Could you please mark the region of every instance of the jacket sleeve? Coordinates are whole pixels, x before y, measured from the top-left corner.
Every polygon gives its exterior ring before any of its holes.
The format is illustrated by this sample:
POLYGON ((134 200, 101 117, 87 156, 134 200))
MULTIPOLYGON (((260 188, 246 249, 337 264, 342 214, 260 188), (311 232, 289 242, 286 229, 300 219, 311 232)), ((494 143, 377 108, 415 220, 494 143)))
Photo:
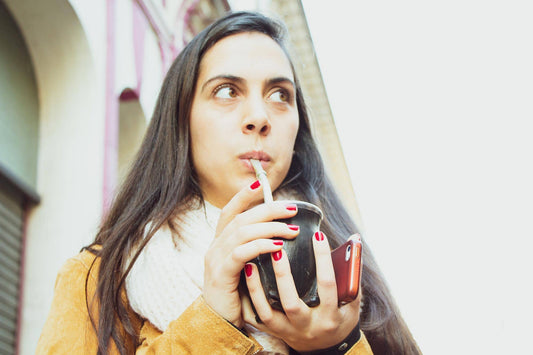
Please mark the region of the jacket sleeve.
MULTIPOLYGON (((72 354, 97 353, 97 339, 88 314, 85 296, 86 277, 89 268, 84 265, 82 259, 72 258, 67 261, 60 270, 56 279, 54 294, 51 307, 37 345, 36 354, 72 354)), ((94 286, 94 282, 89 282, 88 287, 94 286)))
MULTIPOLYGON (((161 332, 147 321, 139 325, 140 331, 139 345, 136 354, 205 354, 209 353, 252 354, 260 350, 260 346, 253 338, 249 338, 209 308, 200 296, 179 318, 171 323, 165 332, 161 332)), ((37 345, 36 354, 40 355, 57 354, 96 354, 98 349, 96 334, 90 320, 85 297, 86 277, 94 257, 85 252, 78 256, 68 260, 59 272, 56 281, 52 305, 37 345)), ((87 285, 88 295, 94 295, 96 282, 93 276, 97 274, 98 264, 92 269, 87 285)), ((117 348, 113 346, 110 354, 118 354, 117 348)))
POLYGON ((157 354, 161 353, 176 354, 254 354, 263 348, 252 338, 246 336, 209 308, 201 296, 186 309, 178 319, 170 323, 169 327, 162 333, 148 322, 144 323, 140 335, 141 345, 137 350, 137 354, 157 354))

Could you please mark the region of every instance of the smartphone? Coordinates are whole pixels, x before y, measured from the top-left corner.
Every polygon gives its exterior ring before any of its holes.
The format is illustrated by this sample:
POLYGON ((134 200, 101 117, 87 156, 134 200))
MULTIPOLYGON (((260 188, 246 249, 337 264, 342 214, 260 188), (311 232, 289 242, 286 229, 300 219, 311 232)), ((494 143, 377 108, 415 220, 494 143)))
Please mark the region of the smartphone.
POLYGON ((345 304, 354 301, 358 295, 360 287, 360 282, 362 271, 362 247, 361 236, 358 234, 354 234, 342 245, 331 252, 332 260, 336 278, 338 298, 339 305, 345 304))

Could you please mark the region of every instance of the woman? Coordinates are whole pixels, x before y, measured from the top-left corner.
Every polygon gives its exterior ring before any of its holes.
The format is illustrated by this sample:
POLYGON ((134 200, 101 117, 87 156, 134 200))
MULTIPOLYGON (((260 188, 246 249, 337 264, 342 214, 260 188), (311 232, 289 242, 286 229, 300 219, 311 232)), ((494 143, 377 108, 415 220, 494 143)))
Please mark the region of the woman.
POLYGON ((214 23, 193 39, 174 62, 164 81, 154 114, 135 163, 103 223, 94 242, 66 264, 59 274, 52 308, 38 345, 38 353, 77 352, 102 354, 151 353, 225 353, 250 354, 259 352, 298 353, 313 351, 356 354, 419 354, 417 346, 397 310, 370 252, 365 247, 362 283, 363 307, 360 299, 338 308, 330 250, 357 230, 329 181, 310 131, 309 122, 301 90, 283 43, 282 26, 264 16, 252 13, 233 13, 214 23), (278 201, 262 204, 262 188, 249 162, 251 158, 261 160, 276 199, 297 198, 319 205, 324 212, 323 233, 317 233, 313 243, 316 258, 318 287, 321 303, 311 309, 298 298, 282 243, 272 237, 297 238, 299 227, 272 221, 296 215, 296 206, 278 201), (260 285, 257 268, 249 259, 271 252, 284 313, 271 309, 260 285), (239 294, 239 278, 244 268, 250 299, 239 294))

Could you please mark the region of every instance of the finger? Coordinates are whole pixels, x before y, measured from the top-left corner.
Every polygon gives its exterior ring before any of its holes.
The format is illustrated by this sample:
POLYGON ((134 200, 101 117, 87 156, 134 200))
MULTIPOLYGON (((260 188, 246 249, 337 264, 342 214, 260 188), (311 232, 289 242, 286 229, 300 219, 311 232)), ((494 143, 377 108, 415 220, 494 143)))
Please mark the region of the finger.
POLYGON ((276 279, 277 286, 280 299, 284 312, 291 323, 297 327, 302 324, 305 324, 309 322, 309 308, 299 296, 295 285, 287 255, 283 249, 279 251, 272 253, 272 263, 276 279))
POLYGON ((241 296, 241 303, 242 317, 245 323, 249 324, 258 329, 262 326, 262 323, 258 315, 257 316, 254 310, 254 307, 250 298, 246 293, 241 296))
POLYGON ((215 235, 218 236, 222 230, 224 230, 228 224, 238 215, 247 209, 250 205, 254 201, 261 197, 262 187, 258 179, 255 182, 248 186, 242 189, 236 194, 233 197, 224 207, 221 212, 217 226, 215 235))
POLYGON ((265 222, 259 223, 245 225, 239 228, 235 242, 237 244, 241 244, 252 241, 257 239, 278 237, 286 239, 294 239, 299 233, 299 226, 291 225, 281 222, 265 222))
MULTIPOLYGON (((231 263, 224 262, 227 272, 236 275, 240 273, 245 263, 262 254, 267 254, 278 250, 282 248, 284 241, 278 238, 274 239, 271 238, 279 237, 287 239, 293 239, 298 235, 299 229, 294 226, 279 222, 268 222, 251 225, 247 225, 240 228, 237 234, 225 233, 226 236, 217 238, 214 242, 214 248, 211 248, 206 255, 207 262, 214 263, 217 259, 212 255, 225 255, 225 260, 231 263)), ((211 267, 219 267, 215 265, 211 267)))
POLYGON ((355 233, 351 235, 347 240, 353 240, 357 242, 362 242, 362 239, 360 233, 355 233))
POLYGON ((361 292, 360 292, 357 298, 353 301, 343 305, 339 307, 339 311, 341 312, 343 318, 347 320, 351 320, 352 322, 356 324, 359 320, 361 307, 361 292))
POLYGON ((290 218, 297 214, 297 208, 296 204, 282 201, 275 201, 273 202, 261 204, 247 210, 234 217, 230 224, 234 224, 236 227, 245 225, 290 218))
POLYGON ((265 254, 275 252, 282 249, 284 243, 283 240, 273 239, 258 239, 245 244, 243 244, 235 248, 231 254, 231 257, 234 263, 232 268, 231 273, 239 273, 247 262, 257 257, 261 254, 265 254))
POLYGON ((251 300, 256 311, 255 314, 251 308, 246 311, 243 317, 246 322, 261 330, 266 331, 271 327, 273 327, 277 324, 286 324, 286 319, 282 313, 277 311, 273 310, 268 301, 264 292, 259 275, 259 272, 256 265, 252 263, 248 263, 245 267, 246 282, 251 300))
POLYGON ((313 246, 316 263, 317 288, 320 299, 321 307, 337 308, 338 304, 337 286, 336 283, 335 276, 329 243, 326 236, 321 232, 319 231, 315 233, 313 240, 313 246))

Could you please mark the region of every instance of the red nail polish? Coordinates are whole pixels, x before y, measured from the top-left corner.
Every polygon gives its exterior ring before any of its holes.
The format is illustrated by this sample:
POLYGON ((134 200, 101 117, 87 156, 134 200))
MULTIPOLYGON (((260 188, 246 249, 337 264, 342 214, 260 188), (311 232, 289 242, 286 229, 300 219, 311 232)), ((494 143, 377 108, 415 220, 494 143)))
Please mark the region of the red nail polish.
POLYGON ((273 252, 272 255, 275 261, 279 261, 281 259, 282 255, 282 251, 280 249, 279 251, 273 252))
POLYGON ((279 246, 281 246, 285 243, 281 240, 275 240, 274 239, 273 244, 279 246))
POLYGON ((290 205, 286 205, 286 209, 290 211, 295 211, 297 210, 297 206, 294 204, 288 204, 290 205))
POLYGON ((252 271, 253 269, 251 264, 246 264, 245 267, 245 273, 247 277, 250 277, 252 275, 252 271))
POLYGON ((255 182, 250 185, 250 188, 253 190, 257 189, 260 185, 259 179, 258 181, 257 179, 255 182))
POLYGON ((321 232, 319 231, 315 233, 315 237, 317 241, 321 241, 324 240, 324 234, 321 232))
POLYGON ((290 230, 297 231, 299 230, 299 226, 290 224, 287 224, 287 225, 290 230))

